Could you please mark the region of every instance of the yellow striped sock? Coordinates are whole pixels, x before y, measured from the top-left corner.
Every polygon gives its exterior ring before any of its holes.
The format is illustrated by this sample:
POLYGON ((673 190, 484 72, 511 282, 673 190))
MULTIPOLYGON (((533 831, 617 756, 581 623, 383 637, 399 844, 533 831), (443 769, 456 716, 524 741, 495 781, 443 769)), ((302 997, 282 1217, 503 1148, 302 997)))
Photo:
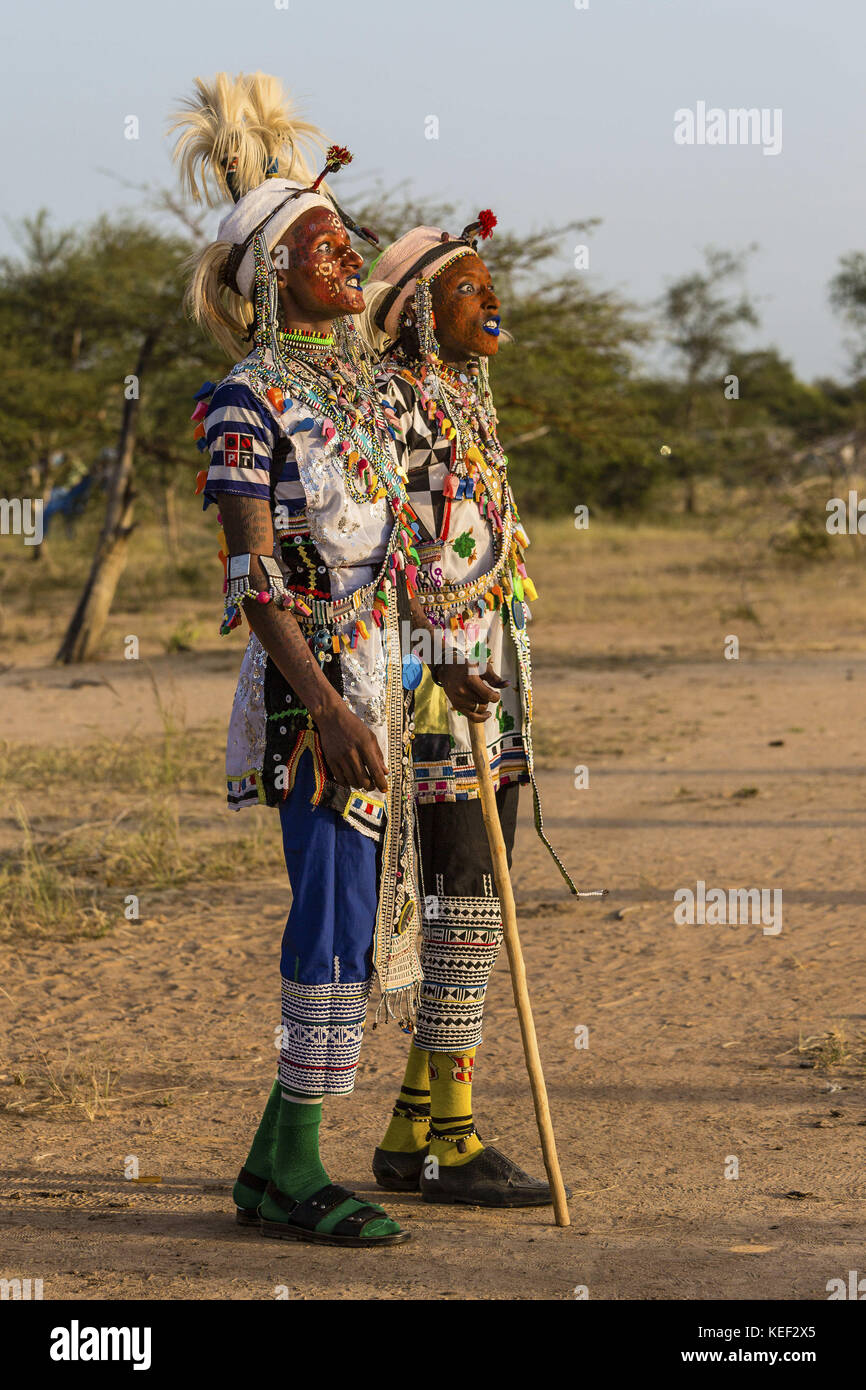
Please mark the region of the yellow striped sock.
POLYGON ((431 1128, 433 1135, 430 1145, 430 1155, 446 1166, 458 1166, 468 1162, 480 1152, 483 1146, 475 1133, 472 1112, 472 1079, 476 1050, 474 1047, 458 1054, 434 1052, 430 1054, 429 1063, 431 1098, 431 1128))
POLYGON ((412 1153, 426 1149, 430 1110, 430 1095, 428 1069, 428 1053, 417 1048, 413 1042, 411 1046, 406 1070, 394 1113, 380 1147, 389 1152, 412 1153))

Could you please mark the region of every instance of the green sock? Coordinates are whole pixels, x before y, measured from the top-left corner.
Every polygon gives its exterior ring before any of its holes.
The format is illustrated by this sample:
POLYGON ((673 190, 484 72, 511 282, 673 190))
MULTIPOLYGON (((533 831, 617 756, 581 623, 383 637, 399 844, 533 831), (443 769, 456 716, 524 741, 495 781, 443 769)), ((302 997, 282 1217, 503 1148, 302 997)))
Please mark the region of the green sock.
MULTIPOLYGON (((278 1081, 274 1081, 261 1119, 244 1166, 257 1176, 268 1181, 272 1175, 273 1154, 276 1137, 276 1128, 280 1102, 280 1087, 278 1081)), ((253 1209, 257 1208, 262 1198, 262 1193, 237 1181, 233 1189, 233 1198, 238 1207, 253 1209)))
MULTIPOLYGON (((283 1194, 297 1201, 303 1201, 328 1184, 330 1180, 319 1155, 319 1128, 322 1117, 322 1099, 306 1104, 308 1098, 287 1099, 284 1095, 280 1103, 273 1168, 273 1182, 283 1194)), ((327 1234, 346 1217, 368 1203, 349 1198, 322 1220, 317 1229, 327 1234)), ((401 1228, 385 1216, 383 1208, 376 1206, 383 1213, 381 1218, 372 1218, 361 1227, 361 1234, 368 1237, 396 1234, 401 1228)), ((286 1223, 289 1219, 286 1213, 266 1195, 261 1204, 262 1217, 269 1221, 286 1223)))
POLYGON ((310 1104, 307 1098, 288 1099, 284 1097, 280 1105, 274 1161, 273 1181, 282 1193, 300 1202, 327 1184, 330 1180, 319 1155, 319 1129, 323 1114, 322 1098, 317 1098, 310 1104))
POLYGON ((417 1048, 413 1041, 410 1050, 406 1070, 398 1099, 390 1122, 380 1147, 385 1151, 404 1153, 417 1153, 427 1149, 430 1117, 430 1088, 427 1052, 417 1048))

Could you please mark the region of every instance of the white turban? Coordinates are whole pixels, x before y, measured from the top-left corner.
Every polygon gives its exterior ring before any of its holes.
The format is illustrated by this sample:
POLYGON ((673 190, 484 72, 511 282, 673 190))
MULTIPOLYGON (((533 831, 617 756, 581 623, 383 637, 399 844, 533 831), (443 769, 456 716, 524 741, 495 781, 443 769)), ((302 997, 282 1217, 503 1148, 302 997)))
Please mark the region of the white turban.
MULTIPOLYGON (((338 216, 331 200, 319 192, 301 191, 300 195, 287 201, 293 192, 308 189, 308 185, 281 178, 269 178, 243 196, 219 223, 218 240, 241 245, 261 223, 265 222, 263 230, 269 250, 273 250, 290 226, 309 210, 316 207, 322 207, 338 216)), ((236 272, 235 279, 240 294, 248 301, 252 298, 254 267, 253 249, 251 240, 236 272)))

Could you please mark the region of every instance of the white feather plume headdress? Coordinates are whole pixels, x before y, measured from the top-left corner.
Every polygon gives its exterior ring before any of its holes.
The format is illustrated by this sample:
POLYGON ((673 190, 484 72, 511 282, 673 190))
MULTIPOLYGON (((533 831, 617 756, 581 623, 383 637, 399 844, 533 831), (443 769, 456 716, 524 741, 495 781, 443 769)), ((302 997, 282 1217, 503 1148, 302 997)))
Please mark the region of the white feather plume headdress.
POLYGON ((169 133, 179 132, 173 154, 179 168, 181 183, 195 201, 214 206, 222 199, 229 198, 236 202, 271 176, 309 185, 314 177, 306 154, 324 150, 326 142, 322 132, 312 123, 299 119, 277 78, 263 73, 231 75, 219 72, 212 80, 195 78, 195 92, 170 119, 169 133))
POLYGON ((170 119, 169 133, 178 133, 173 152, 183 186, 195 201, 213 207, 221 200, 231 198, 234 204, 219 223, 218 238, 197 256, 186 300, 191 313, 233 357, 241 356, 253 315, 253 240, 260 232, 271 251, 295 220, 314 207, 323 207, 336 214, 349 230, 376 245, 378 238, 368 228, 360 227, 338 205, 323 179, 351 161, 352 155, 344 146, 328 145, 318 127, 299 118, 277 78, 259 72, 234 76, 221 72, 210 80, 195 78, 195 92, 170 119), (315 176, 308 158, 324 150, 324 168, 315 176))
POLYGON ((169 119, 169 134, 177 134, 172 155, 179 169, 181 185, 194 201, 213 207, 229 199, 233 204, 219 223, 217 239, 195 256, 185 302, 191 314, 233 359, 244 357, 252 319, 253 264, 252 235, 261 230, 271 250, 293 222, 312 206, 333 207, 321 182, 314 179, 307 156, 325 146, 325 138, 316 126, 298 118, 278 79, 260 72, 232 75, 222 72, 209 79, 195 78, 194 92, 169 119))

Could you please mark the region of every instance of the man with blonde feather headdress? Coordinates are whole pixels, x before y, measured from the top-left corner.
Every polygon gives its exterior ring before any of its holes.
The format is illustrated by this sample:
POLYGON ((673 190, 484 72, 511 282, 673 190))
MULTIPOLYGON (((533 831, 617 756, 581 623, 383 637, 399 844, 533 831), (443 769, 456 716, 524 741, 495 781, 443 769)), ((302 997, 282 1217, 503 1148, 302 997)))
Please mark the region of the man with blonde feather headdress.
MULTIPOLYGON (((193 413, 198 447, 210 457, 199 483, 205 503, 219 506, 225 576, 224 633, 246 618, 251 630, 230 721, 227 754, 228 799, 238 809, 261 802, 278 807, 293 899, 281 951, 282 1014, 279 1074, 234 1189, 238 1221, 273 1237, 363 1247, 397 1244, 409 1237, 383 1211, 329 1180, 317 1143, 324 1096, 352 1092, 371 990, 378 987, 377 1013, 412 1025, 421 977, 417 946, 419 916, 411 762, 413 684, 410 653, 400 652, 401 623, 425 624, 416 596, 418 518, 409 500, 394 411, 382 394, 354 324, 364 305, 359 276, 360 260, 347 231, 375 240, 338 206, 324 180, 352 158, 344 147, 328 146, 322 171, 314 178, 304 150, 325 144, 315 128, 293 118, 273 77, 222 74, 203 82, 173 122, 182 181, 194 198, 232 198, 215 240, 196 257, 187 297, 188 310, 236 362, 223 379, 200 388, 193 413)), ((457 666, 449 676, 451 698, 462 698, 468 670, 457 666)))

